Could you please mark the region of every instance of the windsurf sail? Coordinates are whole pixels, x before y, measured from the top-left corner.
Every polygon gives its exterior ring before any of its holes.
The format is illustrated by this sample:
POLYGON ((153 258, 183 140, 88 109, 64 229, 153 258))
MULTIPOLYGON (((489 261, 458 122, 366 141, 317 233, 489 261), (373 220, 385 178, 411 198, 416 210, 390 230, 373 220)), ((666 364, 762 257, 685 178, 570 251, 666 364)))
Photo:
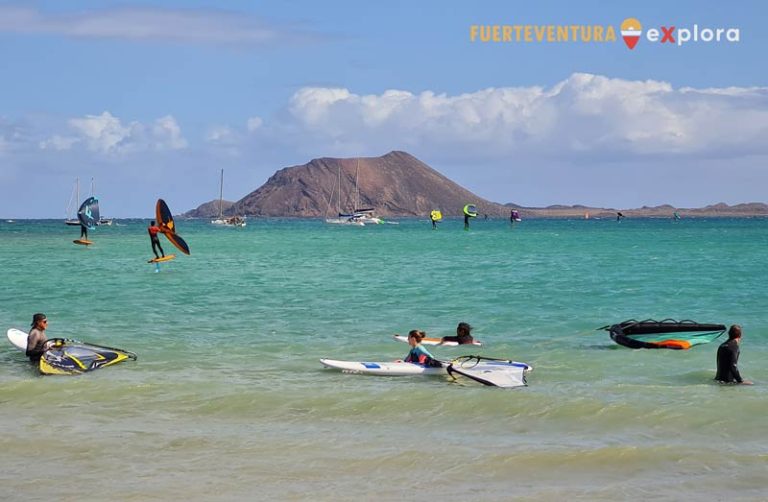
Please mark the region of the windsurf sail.
POLYGON ((79 222, 84 226, 92 230, 98 223, 100 219, 99 204, 97 197, 88 197, 81 205, 77 213, 79 222))
POLYGON ((189 255, 190 251, 189 247, 185 241, 176 232, 176 226, 171 211, 163 199, 158 199, 156 206, 156 220, 163 233, 173 245, 183 253, 189 255))
POLYGON ((463 211, 466 216, 472 217, 476 217, 478 213, 477 214, 477 209, 475 204, 468 204, 464 206, 463 211))
POLYGON ((673 319, 665 319, 661 321, 650 319, 639 321, 632 319, 620 323, 600 328, 609 331, 610 338, 620 345, 635 349, 643 348, 652 349, 661 349, 685 350, 694 346, 712 342, 723 334, 727 329, 725 325, 700 323, 690 320, 677 321, 673 319))
POLYGON ((457 374, 469 378, 485 385, 506 388, 512 388, 526 386, 526 373, 533 369, 527 364, 513 361, 472 355, 467 355, 454 360, 445 368, 450 376, 457 374))
POLYGON ((169 231, 175 233, 176 229, 172 214, 169 208, 163 199, 158 199, 156 206, 156 220, 161 229, 169 231))
POLYGON ((51 375, 74 375, 113 365, 128 359, 137 360, 137 355, 130 351, 80 342, 73 340, 56 338, 51 340, 53 344, 48 350, 44 352, 40 360, 39 369, 42 374, 51 375))

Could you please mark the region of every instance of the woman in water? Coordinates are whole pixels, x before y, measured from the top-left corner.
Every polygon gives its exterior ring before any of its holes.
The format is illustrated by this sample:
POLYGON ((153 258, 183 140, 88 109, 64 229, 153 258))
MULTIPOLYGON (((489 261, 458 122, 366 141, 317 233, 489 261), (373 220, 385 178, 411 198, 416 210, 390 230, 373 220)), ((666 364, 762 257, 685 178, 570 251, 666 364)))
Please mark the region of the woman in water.
POLYGON ((418 330, 411 330, 408 335, 408 342, 411 348, 404 361, 430 367, 439 367, 443 365, 420 344, 426 334, 425 332, 418 330))

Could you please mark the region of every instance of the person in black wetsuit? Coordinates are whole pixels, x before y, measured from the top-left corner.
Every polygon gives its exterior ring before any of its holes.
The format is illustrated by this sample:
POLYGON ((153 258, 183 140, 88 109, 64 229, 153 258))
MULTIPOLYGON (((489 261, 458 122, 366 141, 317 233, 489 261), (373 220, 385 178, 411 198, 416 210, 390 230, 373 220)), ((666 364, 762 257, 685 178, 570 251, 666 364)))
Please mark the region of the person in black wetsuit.
POLYGON ((740 345, 742 333, 742 328, 738 325, 732 325, 728 330, 729 339, 720 345, 717 352, 717 372, 715 380, 721 383, 734 383, 751 385, 752 382, 744 380, 741 376, 737 366, 740 353, 740 345))
POLYGON ((87 241, 88 239, 88 230, 87 226, 86 226, 81 223, 80 226, 81 231, 80 235, 80 239, 83 240, 87 241))
POLYGON ((441 338, 441 345, 446 342, 451 341, 456 342, 460 345, 465 344, 471 344, 474 340, 471 334, 472 327, 468 323, 460 322, 456 328, 457 336, 446 336, 441 338))
POLYGON ((148 233, 151 240, 152 250, 156 258, 160 258, 157 252, 158 248, 163 258, 165 257, 164 252, 160 244, 158 233, 162 231, 160 227, 156 226, 156 221, 152 220, 150 225, 148 228, 148 233))

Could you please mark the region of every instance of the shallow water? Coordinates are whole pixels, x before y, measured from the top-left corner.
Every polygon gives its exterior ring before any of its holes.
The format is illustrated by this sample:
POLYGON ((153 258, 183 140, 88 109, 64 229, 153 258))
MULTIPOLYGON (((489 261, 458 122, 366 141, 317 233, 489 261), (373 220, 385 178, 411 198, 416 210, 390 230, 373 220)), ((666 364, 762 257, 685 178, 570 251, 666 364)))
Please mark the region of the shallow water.
POLYGON ((475 221, 466 233, 460 220, 448 220, 435 232, 425 220, 363 228, 330 226, 314 220, 251 220, 244 229, 214 227, 202 221, 180 221, 178 230, 193 251, 154 271, 144 221, 130 220, 90 232, 93 248, 72 245, 80 232, 57 221, 0 223, 0 318, 4 327, 27 329, 33 312, 44 311, 50 319, 49 336, 71 337, 138 352, 139 360, 78 377, 40 377, 8 343, 0 347, 1 488, 8 500, 79 499, 88 494, 114 493, 119 500, 354 499, 414 499, 423 497, 537 500, 697 499, 765 500, 768 447, 764 427, 768 404, 768 325, 765 318, 768 219, 656 220, 527 220, 511 228, 506 220, 475 221), (526 361, 535 367, 526 389, 504 390, 443 378, 389 378, 348 375, 323 369, 317 359, 394 360, 408 351, 389 337, 419 327, 432 336, 452 334, 458 321, 471 322, 484 348, 435 348, 442 358, 469 352, 526 361), (623 320, 668 317, 744 325, 741 373, 758 384, 750 388, 713 384, 717 342, 685 351, 635 351, 616 346, 598 327, 623 320))

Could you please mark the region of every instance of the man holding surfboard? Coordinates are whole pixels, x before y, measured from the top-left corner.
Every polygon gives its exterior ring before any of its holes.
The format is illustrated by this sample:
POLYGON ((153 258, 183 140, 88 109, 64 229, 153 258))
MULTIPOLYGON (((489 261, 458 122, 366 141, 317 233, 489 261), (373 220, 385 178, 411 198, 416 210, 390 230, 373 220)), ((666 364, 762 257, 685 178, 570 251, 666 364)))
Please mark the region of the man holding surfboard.
POLYGON ((34 363, 38 363, 43 354, 47 348, 47 338, 44 332, 46 330, 48 321, 46 315, 42 313, 37 313, 33 315, 32 324, 31 323, 32 328, 28 335, 27 341, 26 356, 34 363))

